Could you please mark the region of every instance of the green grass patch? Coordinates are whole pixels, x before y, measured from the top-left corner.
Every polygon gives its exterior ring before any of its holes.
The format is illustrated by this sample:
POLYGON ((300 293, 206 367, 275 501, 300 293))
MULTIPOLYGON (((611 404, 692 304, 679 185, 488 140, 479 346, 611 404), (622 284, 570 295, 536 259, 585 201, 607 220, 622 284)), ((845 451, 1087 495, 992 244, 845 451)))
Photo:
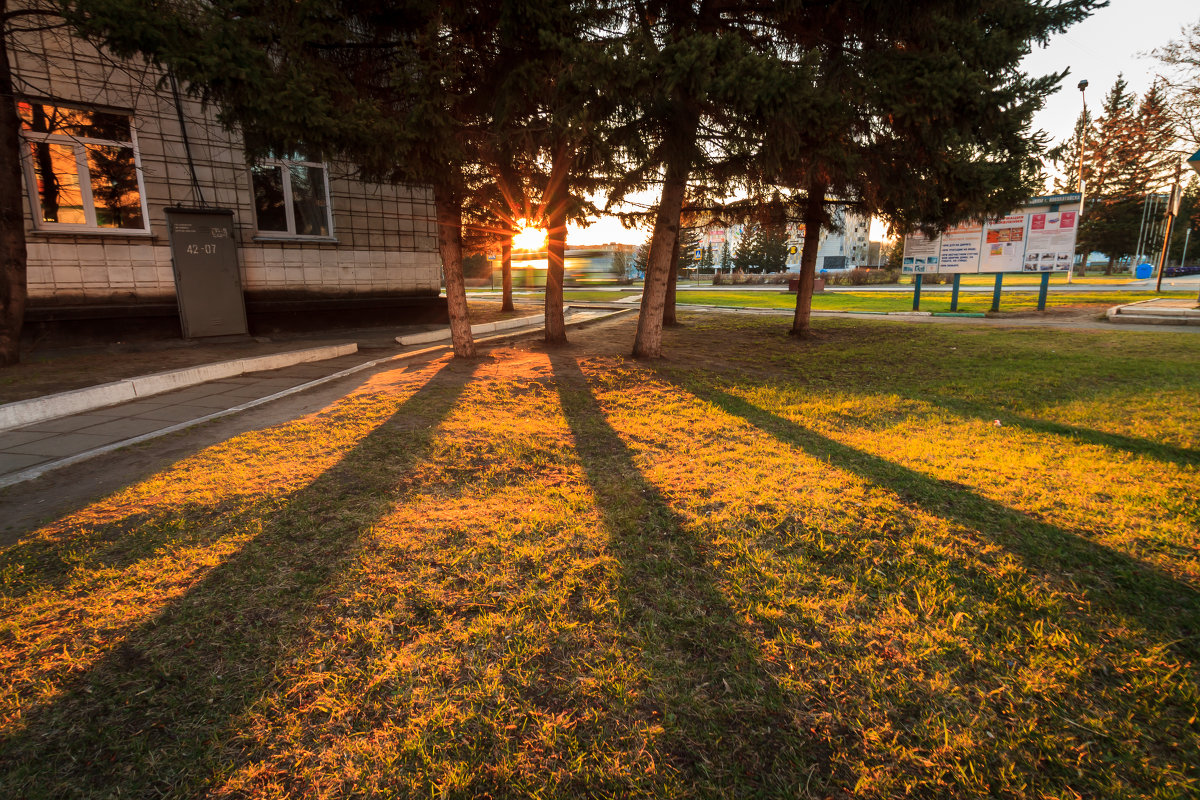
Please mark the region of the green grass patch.
POLYGON ((573 797, 1195 797, 1200 786, 1200 494, 1200 357, 1173 333, 998 330, 821 319, 816 337, 796 342, 777 318, 687 314, 667 335, 661 363, 626 359, 633 320, 573 332, 568 349, 509 344, 470 362, 443 360, 379 374, 322 412, 213 446, 46 526, 0 554, 0 797, 218 796, 573 797))

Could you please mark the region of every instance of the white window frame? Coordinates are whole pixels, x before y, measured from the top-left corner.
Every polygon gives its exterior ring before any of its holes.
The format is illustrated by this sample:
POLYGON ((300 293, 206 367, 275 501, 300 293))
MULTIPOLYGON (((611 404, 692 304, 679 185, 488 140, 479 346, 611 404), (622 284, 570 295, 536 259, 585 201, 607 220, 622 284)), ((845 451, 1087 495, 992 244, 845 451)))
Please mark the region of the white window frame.
POLYGON ((27 145, 21 147, 21 156, 27 190, 26 196, 31 205, 31 216, 36 231, 48 233, 75 233, 129 236, 152 236, 149 217, 142 165, 136 131, 135 116, 132 111, 101 108, 64 101, 27 98, 19 98, 17 102, 21 102, 82 110, 96 110, 128 117, 130 129, 130 141, 111 140, 58 133, 44 133, 25 130, 20 131, 23 143, 45 143, 71 147, 75 155, 81 200, 86 220, 84 224, 51 222, 43 219, 42 199, 38 196, 36 167, 27 145), (97 225, 96 215, 86 148, 88 144, 131 148, 133 152, 143 228, 120 228, 97 225))
POLYGON ((257 216, 258 210, 255 202, 254 177, 253 168, 249 172, 251 199, 255 217, 255 239, 293 239, 309 241, 334 241, 335 237, 333 224, 332 203, 330 188, 330 171, 327 162, 302 160, 298 159, 265 158, 259 160, 255 166, 280 168, 287 231, 270 231, 261 229, 257 216), (325 209, 328 234, 296 234, 296 229, 290 166, 299 166, 322 169, 325 196, 325 209))

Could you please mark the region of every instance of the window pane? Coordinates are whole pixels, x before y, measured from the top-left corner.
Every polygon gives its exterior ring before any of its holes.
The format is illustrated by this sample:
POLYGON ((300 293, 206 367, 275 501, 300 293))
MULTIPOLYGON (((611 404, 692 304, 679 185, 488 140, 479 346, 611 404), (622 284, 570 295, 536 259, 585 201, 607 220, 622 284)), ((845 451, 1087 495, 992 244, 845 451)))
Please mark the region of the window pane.
POLYGON ((90 178, 97 225, 101 227, 143 229, 144 225, 133 148, 102 145, 87 145, 90 178))
POLYGON ((327 236, 329 232, 324 173, 323 168, 294 165, 289 165, 291 181, 293 210, 297 235, 314 235, 327 236))
POLYGON ((87 224, 83 206, 79 183, 78 170, 75 152, 73 146, 44 143, 30 143, 30 149, 34 166, 38 197, 43 221, 64 224, 87 224))
POLYGON ((258 231, 288 232, 281 168, 277 166, 257 166, 251 167, 258 231))
POLYGON ((132 139, 129 116, 107 112, 25 102, 19 102, 18 108, 23 130, 80 137, 127 141, 132 139))

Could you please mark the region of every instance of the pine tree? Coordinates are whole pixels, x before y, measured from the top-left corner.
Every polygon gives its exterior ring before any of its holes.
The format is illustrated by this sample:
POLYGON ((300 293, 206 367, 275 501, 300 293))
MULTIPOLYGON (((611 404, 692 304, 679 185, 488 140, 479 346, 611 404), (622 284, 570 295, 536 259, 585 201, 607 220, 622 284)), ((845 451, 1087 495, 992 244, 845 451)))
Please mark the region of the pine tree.
POLYGON ((653 234, 650 234, 647 238, 637 249, 632 262, 634 269, 644 278, 649 261, 650 250, 652 244, 653 234))
POLYGON ((677 274, 685 274, 696 267, 698 263, 695 259, 695 254, 700 245, 701 233, 696 228, 685 228, 680 231, 679 240, 679 251, 676 266, 677 274))
POLYGON ((732 258, 729 244, 728 231, 726 231, 722 244, 722 248, 718 265, 721 271, 726 272, 730 272, 732 268, 732 258))
POLYGON ((761 257, 761 235, 758 223, 751 222, 745 224, 733 256, 733 266, 736 271, 744 273, 751 273, 760 271, 759 264, 761 257))
POLYGON ((714 258, 713 247, 710 242, 708 245, 704 247, 700 263, 700 270, 704 272, 712 272, 714 265, 714 258))
POLYGON ((778 88, 822 109, 815 119, 808 115, 764 110, 756 165, 763 184, 788 189, 806 229, 801 261, 801 282, 791 334, 807 336, 811 325, 811 301, 820 229, 830 224, 830 207, 833 201, 853 201, 858 212, 883 218, 901 233, 917 229, 934 232, 970 218, 1006 213, 1039 187, 1043 142, 1031 133, 1032 116, 1062 76, 1033 77, 1019 67, 1031 44, 1084 19, 1099 3, 1089 0, 1047 3, 1030 0, 997 0, 984 5, 934 1, 852 5, 853 11, 843 4, 777 4, 771 32, 795 67, 795 75, 778 88))
POLYGON ((781 272, 785 270, 787 262, 788 252, 786 225, 781 219, 762 225, 759 244, 761 271, 769 273, 781 272))
POLYGON ((1165 185, 1175 160, 1171 152, 1174 137, 1161 86, 1152 87, 1140 100, 1128 88, 1128 84, 1120 74, 1104 98, 1099 117, 1092 121, 1080 117, 1076 125, 1076 134, 1064 146, 1058 165, 1062 174, 1055 184, 1056 191, 1076 191, 1078 184, 1079 127, 1084 124, 1083 173, 1086 196, 1078 243, 1082 252, 1103 251, 1109 258, 1109 272, 1117 260, 1135 254, 1146 194, 1165 185))

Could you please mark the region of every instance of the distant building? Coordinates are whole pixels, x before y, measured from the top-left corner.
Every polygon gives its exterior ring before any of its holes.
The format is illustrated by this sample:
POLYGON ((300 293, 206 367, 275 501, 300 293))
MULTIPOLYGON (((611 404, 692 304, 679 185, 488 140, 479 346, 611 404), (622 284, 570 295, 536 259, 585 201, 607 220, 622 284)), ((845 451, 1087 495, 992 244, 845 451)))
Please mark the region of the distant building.
POLYGON ((233 269, 253 320, 256 312, 352 310, 360 320, 365 310, 385 307, 395 322, 445 317, 432 197, 428 187, 364 183, 354 179, 348 166, 295 152, 248 166, 239 137, 222 129, 211 110, 159 86, 165 76, 145 64, 117 60, 90 44, 59 30, 16 33, 10 57, 18 88, 17 102, 22 124, 30 319, 53 318, 64 309, 114 309, 137 316, 139 309, 176 305, 179 289, 166 212, 170 207, 215 207, 232 212, 233 269))
MULTIPOLYGON (((870 244, 869 239, 870 217, 847 211, 842 207, 837 207, 833 212, 834 221, 841 230, 835 231, 823 227, 817 257, 817 270, 845 269, 869 265, 870 244)), ((724 243, 728 241, 730 254, 735 253, 745 229, 745 224, 709 229, 702 236, 700 248, 712 247, 715 260, 718 264, 724 243)), ((797 223, 787 223, 788 244, 790 249, 786 268, 790 271, 799 271, 804 239, 804 225, 797 223)))

